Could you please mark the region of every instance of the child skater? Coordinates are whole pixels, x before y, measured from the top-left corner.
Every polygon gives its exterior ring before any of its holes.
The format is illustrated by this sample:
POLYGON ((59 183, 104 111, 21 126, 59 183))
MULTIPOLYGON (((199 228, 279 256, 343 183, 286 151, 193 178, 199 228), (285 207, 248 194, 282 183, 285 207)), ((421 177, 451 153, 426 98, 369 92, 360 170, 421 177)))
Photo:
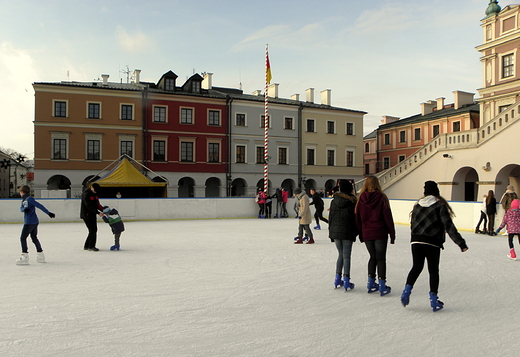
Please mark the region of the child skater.
POLYGON ((109 224, 111 228, 114 235, 115 244, 109 248, 111 250, 120 250, 120 237, 121 233, 125 230, 123 222, 118 212, 115 208, 111 209, 107 206, 105 206, 103 211, 104 215, 102 218, 105 222, 109 224))
POLYGON ((408 305, 411 291, 416 281, 423 269, 425 258, 427 262, 430 277, 430 290, 429 294, 431 307, 434 312, 443 308, 443 302, 438 300, 439 272, 440 252, 445 241, 445 231, 450 237, 460 248, 463 253, 468 250, 465 240, 461 237, 452 221, 454 213, 445 199, 441 196, 436 182, 432 181, 426 181, 424 187, 424 196, 415 204, 411 213, 411 245, 413 264, 406 281, 406 285, 401 297, 401 301, 404 307, 408 305))
POLYGON ((35 210, 36 207, 43 211, 51 218, 55 218, 55 214, 49 211, 41 204, 36 201, 30 194, 30 188, 28 185, 24 185, 19 188, 22 200, 20 211, 24 213, 24 224, 20 238, 22 250, 22 253, 20 257, 16 262, 17 265, 28 265, 29 261, 27 241, 27 237, 30 235, 32 241, 36 247, 37 253, 37 262, 41 263, 45 263, 45 259, 42 247, 37 237, 39 220, 35 210))
POLYGON ((330 205, 329 216, 329 238, 334 241, 338 252, 338 257, 336 263, 336 274, 334 284, 335 288, 343 286, 346 291, 354 288, 354 284, 350 282, 350 278, 351 256, 352 246, 355 241, 358 234, 357 229, 354 212, 357 198, 353 195, 353 185, 346 179, 339 180, 339 192, 335 193, 330 205), (343 271, 343 281, 342 278, 342 269, 343 271))
POLYGON ((297 239, 293 244, 303 244, 303 231, 305 230, 308 239, 306 244, 314 244, 313 236, 312 232, 309 227, 312 222, 312 218, 310 210, 310 201, 305 191, 303 193, 300 188, 296 188, 294 191, 296 198, 299 203, 299 217, 300 215, 299 224, 298 235, 297 239))
POLYGON ((495 233, 498 234, 500 230, 507 226, 508 238, 510 251, 507 256, 511 259, 516 260, 516 254, 514 249, 513 240, 514 236, 517 235, 520 243, 520 199, 514 199, 510 205, 510 209, 506 212, 504 216, 501 224, 495 233))

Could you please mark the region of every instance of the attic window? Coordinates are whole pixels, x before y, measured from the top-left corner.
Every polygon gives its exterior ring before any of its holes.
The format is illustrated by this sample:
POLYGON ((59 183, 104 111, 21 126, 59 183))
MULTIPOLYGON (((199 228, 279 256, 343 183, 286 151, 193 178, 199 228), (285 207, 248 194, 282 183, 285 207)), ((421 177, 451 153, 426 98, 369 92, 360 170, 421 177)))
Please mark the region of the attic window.
POLYGON ((201 89, 201 83, 197 81, 193 81, 191 85, 192 85, 192 92, 195 93, 199 93, 201 89))
POLYGON ((166 78, 165 81, 165 90, 171 91, 175 90, 175 80, 172 78, 166 78))

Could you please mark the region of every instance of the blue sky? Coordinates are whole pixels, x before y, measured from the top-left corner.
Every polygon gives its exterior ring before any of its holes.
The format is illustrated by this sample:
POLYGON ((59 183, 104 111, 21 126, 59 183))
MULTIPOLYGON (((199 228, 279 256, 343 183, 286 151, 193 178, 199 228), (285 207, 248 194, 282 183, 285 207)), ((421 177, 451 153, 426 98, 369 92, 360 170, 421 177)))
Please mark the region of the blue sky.
MULTIPOLYGON (((306 88, 315 88, 315 100, 320 101, 319 91, 332 89, 332 105, 366 112, 364 134, 378 127, 384 114, 403 118, 420 112, 420 103, 444 96, 447 104, 453 102, 453 90, 459 90, 477 93, 482 83, 480 57, 475 48, 483 42, 480 21, 485 15, 488 0, 368 0, 314 1, 300 0, 230 1, 177 0, 124 1, 0 0, 0 147, 13 149, 33 158, 34 82, 85 81, 97 80, 103 74, 110 74, 109 81, 127 81, 123 69, 141 69, 141 80, 155 82, 169 69, 178 74, 180 84, 195 72, 213 72, 213 86, 241 87, 247 94, 264 87, 264 71, 265 45, 269 44, 269 53, 274 83, 279 83, 279 97, 288 98, 298 92, 304 99, 306 88)), ((502 8, 510 3, 500 2, 502 8)))

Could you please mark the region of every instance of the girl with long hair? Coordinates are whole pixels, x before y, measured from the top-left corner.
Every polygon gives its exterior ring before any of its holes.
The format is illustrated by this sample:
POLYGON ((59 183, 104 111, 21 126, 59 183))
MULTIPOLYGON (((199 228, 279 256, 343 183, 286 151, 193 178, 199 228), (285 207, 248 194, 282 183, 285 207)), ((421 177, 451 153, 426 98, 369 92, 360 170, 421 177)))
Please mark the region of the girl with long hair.
POLYGON ((486 212, 488 216, 488 234, 492 236, 496 234, 494 230, 495 216, 497 212, 496 203, 496 199, 495 199, 493 190, 489 190, 488 193, 486 200, 486 212))

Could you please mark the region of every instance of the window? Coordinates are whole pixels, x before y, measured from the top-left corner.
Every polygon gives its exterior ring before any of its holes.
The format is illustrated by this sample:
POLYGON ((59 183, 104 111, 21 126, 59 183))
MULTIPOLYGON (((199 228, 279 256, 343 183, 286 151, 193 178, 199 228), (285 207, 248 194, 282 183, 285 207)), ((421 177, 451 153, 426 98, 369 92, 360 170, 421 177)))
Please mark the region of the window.
POLYGON ((346 154, 346 166, 349 167, 353 167, 354 165, 354 152, 352 151, 347 151, 346 154))
POLYGON ((335 150, 328 149, 327 152, 327 166, 335 166, 335 150))
POLYGON ((453 122, 453 132, 459 132, 461 129, 460 125, 460 121, 456 121, 458 122, 453 122))
POLYGON ((509 54, 502 57, 502 78, 505 78, 510 77, 514 75, 514 59, 513 54, 509 54))
POLYGON ((100 160, 100 140, 87 140, 87 160, 100 160))
POLYGON ((346 123, 346 135, 354 135, 354 123, 346 123))
POLYGON ((154 115, 153 120, 154 122, 165 123, 166 121, 166 109, 168 108, 161 106, 154 106, 154 115))
POLYGON ((91 119, 100 119, 100 104, 98 103, 88 103, 88 118, 91 119))
POLYGON ((401 162, 403 161, 407 158, 406 157, 405 155, 399 155, 398 159, 400 163, 401 162))
POLYGON ((287 165, 287 148, 278 148, 278 164, 285 165, 287 165))
POLYGON ((193 124, 193 109, 189 108, 181 108, 181 124, 193 124))
POLYGON ((256 163, 259 164, 264 164, 264 147, 257 146, 256 149, 256 163))
POLYGON ((172 78, 166 78, 165 81, 165 90, 170 91, 176 90, 175 89, 175 80, 172 78))
MULTIPOLYGON (((260 126, 263 128, 265 128, 265 115, 262 115, 261 117, 261 121, 260 126)), ((271 127, 270 120, 270 116, 268 116, 267 121, 268 128, 269 127, 271 127)))
POLYGON ((238 126, 246 126, 246 118, 245 114, 241 114, 237 113, 236 116, 236 120, 235 125, 238 126))
POLYGON ((307 130, 305 131, 310 132, 315 132, 315 120, 313 119, 307 119, 307 130))
POLYGON ((236 148, 236 163, 245 163, 245 151, 246 147, 242 145, 237 145, 236 148))
POLYGON ((53 159, 56 160, 66 160, 67 158, 67 140, 65 139, 53 139, 53 159))
POLYGON ((166 150, 165 152, 166 145, 166 141, 162 140, 154 140, 153 143, 153 161, 166 161, 166 150))
POLYGON ((384 159, 383 157, 383 169, 389 169, 390 167, 390 159, 389 157, 385 157, 384 159))
POLYGON ((315 149, 307 149, 307 165, 315 165, 315 149))
POLYGON ((209 110, 208 117, 208 125, 220 126, 220 112, 218 111, 213 110, 209 110))
POLYGON ((133 116, 132 111, 133 113, 133 107, 132 105, 122 104, 121 107, 121 120, 133 120, 133 116))
POLYGON ((54 116, 57 117, 66 117, 67 115, 66 108, 67 110, 66 105, 67 103, 64 101, 55 101, 54 104, 54 116))
POLYGON ((193 147, 194 143, 192 142, 181 142, 181 162, 193 162, 193 147))
POLYGON ((433 137, 435 137, 439 135, 440 133, 440 125, 434 125, 433 128, 433 137))
POLYGON ((414 140, 421 140, 421 129, 419 128, 415 128, 414 131, 414 140))
POLYGON ((130 157, 133 157, 133 141, 129 141, 123 140, 120 143, 120 149, 121 155, 126 155, 130 157))
POLYGON ((388 133, 384 134, 384 145, 390 145, 390 135, 391 134, 388 133))
POLYGON ((366 153, 370 152, 370 147, 369 143, 365 143, 365 151, 366 153))
POLYGON ((370 164, 365 164, 365 175, 369 175, 370 173, 370 164))
POLYGON ((285 117, 284 120, 284 129, 287 130, 292 130, 293 128, 293 118, 289 117, 285 117))
POLYGON ((399 142, 402 143, 406 142, 406 132, 404 131, 400 131, 399 134, 399 142))
POLYGON ((198 81, 192 81, 191 88, 192 86, 192 93, 200 93, 201 87, 201 83, 198 81))
POLYGON ((209 143, 208 146, 208 162, 212 163, 216 163, 220 162, 220 144, 218 143, 209 143))
POLYGON ((333 121, 327 121, 327 133, 330 134, 335 134, 335 122, 333 121))

